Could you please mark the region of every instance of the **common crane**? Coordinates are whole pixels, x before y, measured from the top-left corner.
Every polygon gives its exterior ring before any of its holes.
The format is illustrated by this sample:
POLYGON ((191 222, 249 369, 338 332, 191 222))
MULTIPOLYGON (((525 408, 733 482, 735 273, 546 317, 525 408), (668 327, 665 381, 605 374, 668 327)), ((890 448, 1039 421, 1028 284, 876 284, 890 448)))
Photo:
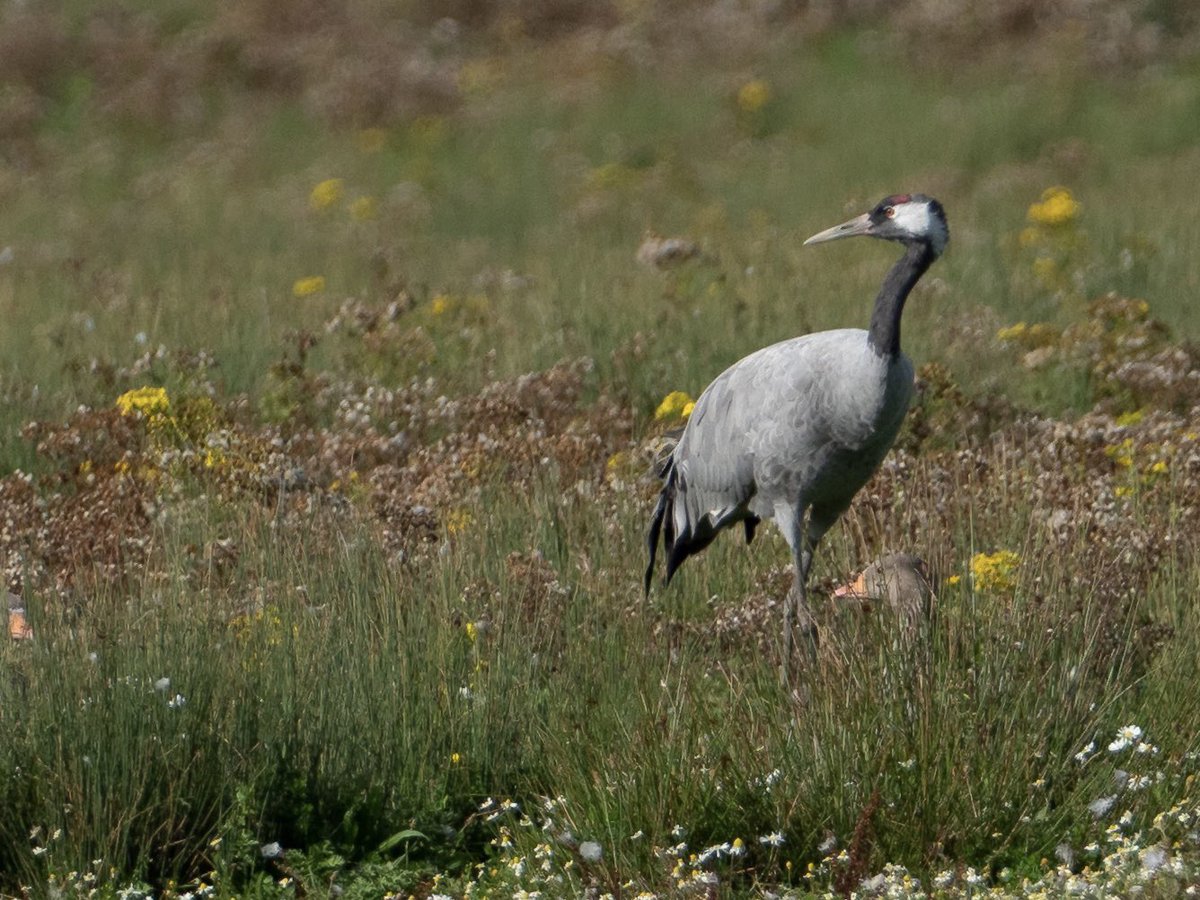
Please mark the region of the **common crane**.
POLYGON ((807 611, 806 584, 816 546, 882 461, 897 435, 912 393, 914 368, 900 348, 900 324, 904 303, 915 284, 946 247, 950 235, 943 207, 937 200, 921 194, 887 196, 869 212, 808 238, 806 245, 857 236, 876 237, 904 244, 904 254, 888 273, 876 298, 869 329, 835 329, 797 337, 760 349, 729 367, 700 396, 680 439, 659 474, 665 482, 650 522, 645 590, 650 590, 660 536, 665 547, 667 584, 685 559, 703 550, 721 531, 742 522, 748 544, 762 519, 773 519, 791 549, 795 576, 784 604, 782 673, 786 679, 794 644, 798 609, 807 611))

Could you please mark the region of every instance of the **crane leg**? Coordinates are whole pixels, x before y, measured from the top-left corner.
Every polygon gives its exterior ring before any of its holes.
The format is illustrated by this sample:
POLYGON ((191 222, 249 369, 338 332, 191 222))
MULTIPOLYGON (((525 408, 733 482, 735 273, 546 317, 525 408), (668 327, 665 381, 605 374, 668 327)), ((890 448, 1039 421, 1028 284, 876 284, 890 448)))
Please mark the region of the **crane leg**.
POLYGON ((792 534, 785 534, 792 549, 794 565, 794 576, 793 583, 785 599, 781 672, 782 680, 786 687, 790 679, 792 658, 796 651, 797 633, 801 634, 807 650, 811 651, 815 649, 816 634, 815 623, 808 604, 806 584, 815 549, 815 542, 806 534, 802 522, 797 524, 792 534))

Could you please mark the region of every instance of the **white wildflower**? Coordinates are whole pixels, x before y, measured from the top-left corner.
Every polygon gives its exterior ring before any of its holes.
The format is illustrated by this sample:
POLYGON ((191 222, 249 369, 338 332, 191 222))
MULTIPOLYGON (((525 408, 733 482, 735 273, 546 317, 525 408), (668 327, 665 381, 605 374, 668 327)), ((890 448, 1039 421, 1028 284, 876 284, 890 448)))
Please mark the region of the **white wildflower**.
POLYGON ((731 848, 730 842, 723 842, 723 843, 710 846, 702 851, 697 858, 697 864, 702 866, 707 864, 714 859, 718 859, 723 855, 729 855, 731 848))
POLYGON ((1158 846, 1154 846, 1146 849, 1142 852, 1141 859, 1143 870, 1148 874, 1152 874, 1168 863, 1168 854, 1164 849, 1158 846))
POLYGON ((1081 765, 1087 762, 1095 751, 1096 747, 1095 741, 1092 741, 1079 752, 1075 754, 1074 758, 1081 765))
POLYGON ((785 835, 780 831, 776 831, 759 837, 759 842, 772 847, 779 847, 783 845, 785 841, 785 835))
POLYGON ((1143 735, 1142 729, 1136 725, 1128 725, 1118 730, 1116 737, 1108 746, 1110 752, 1120 752, 1133 745, 1137 744, 1141 739, 1143 735))
POLYGON ((877 892, 881 890, 885 887, 887 880, 886 876, 882 872, 865 879, 860 882, 860 889, 868 894, 877 892))

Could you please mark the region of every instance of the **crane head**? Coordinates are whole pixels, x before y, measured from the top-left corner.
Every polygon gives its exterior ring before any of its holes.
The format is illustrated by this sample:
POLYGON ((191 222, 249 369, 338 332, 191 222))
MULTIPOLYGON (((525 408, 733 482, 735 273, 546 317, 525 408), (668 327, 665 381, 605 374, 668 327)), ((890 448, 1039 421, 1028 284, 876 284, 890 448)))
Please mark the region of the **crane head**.
POLYGON ((886 197, 870 211, 846 222, 816 234, 805 241, 805 245, 858 236, 868 236, 910 244, 923 244, 929 247, 935 257, 940 256, 949 240, 949 231, 943 207, 937 200, 922 194, 899 194, 886 197))

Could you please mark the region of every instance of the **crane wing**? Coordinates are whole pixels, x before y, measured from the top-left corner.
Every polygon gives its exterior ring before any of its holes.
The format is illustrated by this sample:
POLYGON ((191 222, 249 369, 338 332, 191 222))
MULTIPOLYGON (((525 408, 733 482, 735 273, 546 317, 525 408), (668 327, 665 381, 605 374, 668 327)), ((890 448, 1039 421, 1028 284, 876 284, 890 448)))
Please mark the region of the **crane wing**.
POLYGON ((755 479, 755 443, 772 417, 765 404, 779 393, 772 388, 782 373, 788 342, 759 350, 727 369, 701 395, 679 443, 660 474, 665 483, 651 521, 648 542, 650 559, 645 578, 647 592, 651 581, 660 534, 667 553, 667 583, 687 557, 703 550, 721 530, 743 521, 748 543, 760 518, 751 507, 758 488, 755 479))
MULTIPOLYGON (((881 409, 887 398, 887 364, 869 348, 864 330, 841 329, 791 339, 759 350, 726 369, 701 395, 681 439, 661 473, 665 481, 649 530, 650 565, 645 576, 648 590, 660 536, 667 551, 667 582, 685 559, 705 548, 720 531, 740 521, 745 523, 748 541, 760 519, 775 516, 779 507, 799 512, 816 500, 840 511, 842 498, 849 499, 875 467, 895 434, 891 421, 881 430, 881 409), (870 444, 881 437, 878 454, 870 444)), ((911 382, 911 374, 899 373, 899 383, 911 382)))

